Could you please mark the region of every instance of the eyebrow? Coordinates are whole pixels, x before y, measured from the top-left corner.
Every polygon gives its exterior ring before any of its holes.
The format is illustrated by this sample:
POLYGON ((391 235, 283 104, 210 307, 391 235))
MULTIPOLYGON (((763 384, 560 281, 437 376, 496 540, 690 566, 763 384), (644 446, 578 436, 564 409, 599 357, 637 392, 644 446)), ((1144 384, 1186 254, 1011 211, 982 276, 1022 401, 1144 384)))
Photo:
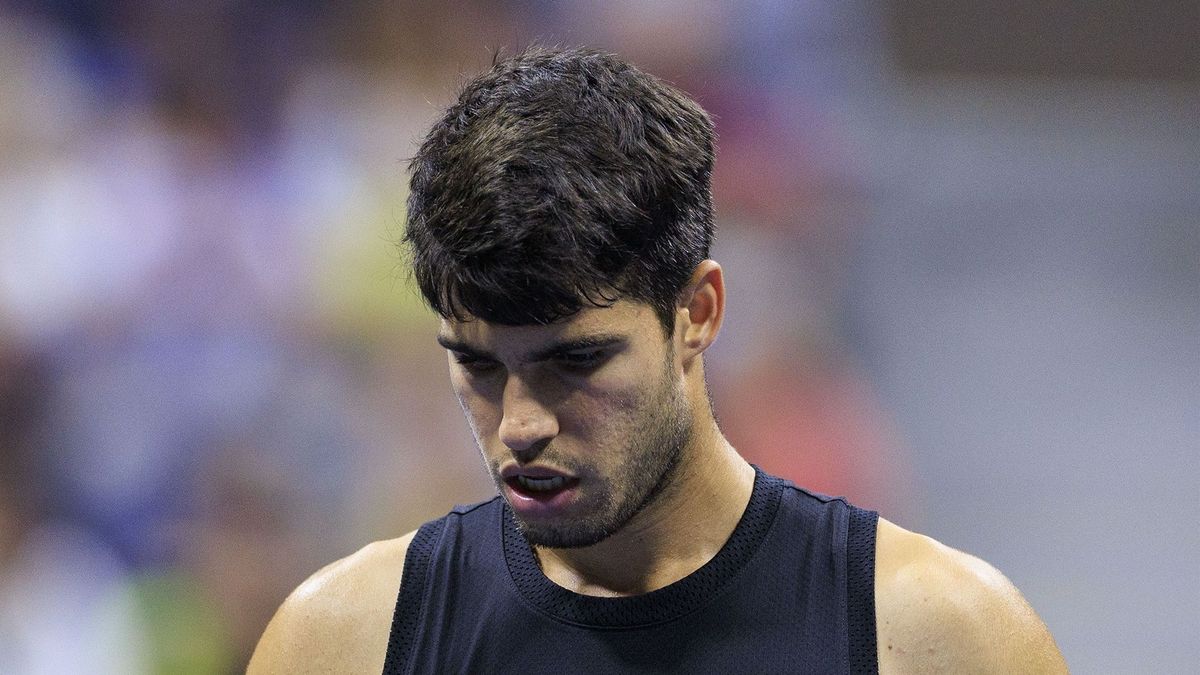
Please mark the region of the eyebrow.
POLYGON ((440 333, 435 337, 439 345, 448 350, 456 352, 477 358, 483 358, 496 360, 494 355, 484 350, 478 349, 458 339, 440 333))
POLYGON ((547 360, 570 352, 607 347, 623 342, 625 337, 614 334, 600 334, 562 341, 535 351, 530 355, 529 360, 534 362, 547 360))
MULTIPOLYGON (((627 337, 617 334, 599 334, 586 336, 554 343, 536 350, 528 355, 528 360, 532 362, 545 361, 568 353, 582 350, 603 348, 624 342, 627 337)), ((442 334, 438 334, 436 340, 445 349, 479 359, 499 360, 495 355, 487 351, 476 347, 456 338, 442 334)))

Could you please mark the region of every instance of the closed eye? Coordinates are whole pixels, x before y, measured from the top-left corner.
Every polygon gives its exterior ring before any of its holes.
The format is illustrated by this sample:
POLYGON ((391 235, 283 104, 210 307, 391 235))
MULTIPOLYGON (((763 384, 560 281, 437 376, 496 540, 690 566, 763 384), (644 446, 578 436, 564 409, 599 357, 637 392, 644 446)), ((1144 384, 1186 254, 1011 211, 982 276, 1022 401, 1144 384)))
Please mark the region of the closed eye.
POLYGON ((476 374, 482 374, 491 372, 500 366, 496 361, 460 352, 453 352, 453 357, 456 363, 460 365, 469 372, 476 374))
POLYGON ((594 349, 592 350, 563 352, 557 356, 558 362, 569 370, 584 372, 588 372, 597 368, 609 358, 610 353, 603 349, 594 349))

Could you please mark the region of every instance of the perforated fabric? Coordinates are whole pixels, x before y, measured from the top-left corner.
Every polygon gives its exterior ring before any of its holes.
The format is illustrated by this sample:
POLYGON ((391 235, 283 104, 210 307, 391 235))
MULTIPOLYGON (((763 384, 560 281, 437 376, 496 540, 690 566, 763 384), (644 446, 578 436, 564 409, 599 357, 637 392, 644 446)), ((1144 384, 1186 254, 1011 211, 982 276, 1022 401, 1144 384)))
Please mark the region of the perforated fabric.
POLYGON ((437 539, 446 523, 443 519, 424 524, 413 537, 406 554, 401 580, 401 587, 392 623, 383 672, 388 675, 406 672, 412 649, 412 644, 421 612, 422 597, 429 565, 437 539))
POLYGON ((878 673, 878 655, 874 591, 875 546, 878 517, 876 513, 851 506, 847 544, 847 565, 848 575, 847 609, 849 637, 849 672, 853 674, 878 673))
POLYGON ((519 590, 528 602, 553 618, 583 626, 631 628, 659 623, 690 613, 709 601, 722 586, 736 575, 755 552, 774 519, 784 481, 762 473, 739 524, 727 542, 711 560, 691 575, 662 589, 642 595, 618 598, 602 598, 577 594, 555 584, 541 572, 534 553, 518 529, 510 510, 504 506, 504 549, 510 572, 519 590))
POLYGON ((690 576, 657 592, 629 598, 598 598, 574 594, 546 579, 501 498, 458 509, 439 521, 444 527, 433 547, 410 547, 389 648, 389 662, 404 666, 384 672, 429 673, 460 672, 591 673, 670 672, 768 673, 785 672, 842 673, 875 672, 873 590, 875 513, 855 509, 842 500, 811 493, 758 470, 750 503, 729 541, 713 559, 690 576), (413 555, 428 555, 427 575, 408 574, 413 555), (407 664, 392 658, 393 652, 409 654, 407 664))

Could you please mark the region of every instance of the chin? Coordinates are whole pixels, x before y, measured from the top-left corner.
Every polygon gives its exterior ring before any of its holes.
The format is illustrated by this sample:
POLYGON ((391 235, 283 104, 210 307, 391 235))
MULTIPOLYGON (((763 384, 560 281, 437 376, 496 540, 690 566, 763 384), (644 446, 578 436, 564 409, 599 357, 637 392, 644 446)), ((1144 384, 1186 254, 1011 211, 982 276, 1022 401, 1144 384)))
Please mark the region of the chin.
POLYGON ((562 549, 583 548, 597 544, 608 538, 613 533, 607 530, 599 531, 576 528, 560 528, 540 526, 532 527, 518 519, 518 526, 528 543, 536 547, 562 549))

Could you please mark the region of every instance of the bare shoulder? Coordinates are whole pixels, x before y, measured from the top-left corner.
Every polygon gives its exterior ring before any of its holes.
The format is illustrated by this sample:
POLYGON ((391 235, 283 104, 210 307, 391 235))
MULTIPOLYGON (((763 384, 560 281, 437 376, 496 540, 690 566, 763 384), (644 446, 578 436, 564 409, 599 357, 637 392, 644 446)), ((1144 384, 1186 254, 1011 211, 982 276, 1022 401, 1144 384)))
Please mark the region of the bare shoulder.
POLYGON ((276 612, 258 643, 248 669, 251 675, 274 673, 347 673, 378 672, 382 670, 394 607, 399 590, 405 555, 415 532, 396 539, 372 543, 355 553, 321 569, 295 589, 276 612))
POLYGON ((880 673, 1065 673, 1068 669, 1046 626, 1009 580, 986 562, 880 519, 877 536, 875 581, 880 673))

